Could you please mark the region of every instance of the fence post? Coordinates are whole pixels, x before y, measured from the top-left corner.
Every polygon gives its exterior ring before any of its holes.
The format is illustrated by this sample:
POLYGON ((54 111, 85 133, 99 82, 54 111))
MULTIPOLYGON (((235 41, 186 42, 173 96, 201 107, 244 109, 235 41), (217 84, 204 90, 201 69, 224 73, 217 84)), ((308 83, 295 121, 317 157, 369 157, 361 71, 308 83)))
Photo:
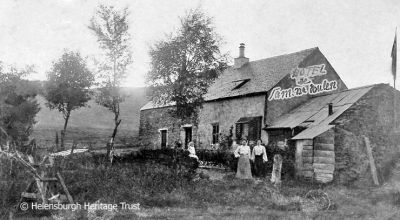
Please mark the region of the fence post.
POLYGON ((374 184, 378 186, 379 184, 378 175, 377 177, 377 172, 374 159, 373 157, 372 150, 370 144, 369 138, 363 135, 365 143, 367 149, 367 153, 369 158, 370 167, 371 169, 371 173, 373 178, 374 184))

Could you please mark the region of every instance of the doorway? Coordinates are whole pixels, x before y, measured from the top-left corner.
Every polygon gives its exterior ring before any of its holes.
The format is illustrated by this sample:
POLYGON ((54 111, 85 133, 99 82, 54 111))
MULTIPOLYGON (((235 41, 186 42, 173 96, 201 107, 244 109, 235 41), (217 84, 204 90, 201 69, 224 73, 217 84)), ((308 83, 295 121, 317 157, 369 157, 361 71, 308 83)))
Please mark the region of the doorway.
POLYGON ((161 148, 166 148, 167 144, 167 130, 160 130, 161 138, 161 148))
POLYGON ((192 140, 192 127, 184 127, 185 135, 185 148, 187 148, 190 141, 191 142, 192 140))

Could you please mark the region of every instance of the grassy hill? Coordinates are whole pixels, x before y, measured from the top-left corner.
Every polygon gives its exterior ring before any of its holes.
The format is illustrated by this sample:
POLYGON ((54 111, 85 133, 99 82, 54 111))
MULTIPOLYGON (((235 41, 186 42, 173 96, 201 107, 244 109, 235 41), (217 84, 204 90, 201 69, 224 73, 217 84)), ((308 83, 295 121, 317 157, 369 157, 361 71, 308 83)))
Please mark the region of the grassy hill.
MULTIPOLYGON (((105 145, 105 143, 109 138, 114 128, 113 113, 107 109, 97 104, 94 100, 90 100, 87 107, 81 108, 72 112, 68 125, 66 141, 71 143, 73 139, 81 143, 83 142, 97 145, 105 145)), ((125 101, 121 105, 121 119, 122 119, 117 136, 117 142, 128 143, 134 142, 138 135, 140 112, 140 108, 148 101, 146 97, 146 88, 124 88, 123 91, 127 96, 125 101)), ((51 110, 45 105, 46 101, 43 96, 38 95, 37 99, 40 105, 41 109, 36 118, 37 122, 34 127, 34 131, 32 136, 36 139, 39 144, 50 146, 54 144, 55 136, 55 132, 62 130, 64 124, 64 120, 61 113, 56 110, 51 110)))

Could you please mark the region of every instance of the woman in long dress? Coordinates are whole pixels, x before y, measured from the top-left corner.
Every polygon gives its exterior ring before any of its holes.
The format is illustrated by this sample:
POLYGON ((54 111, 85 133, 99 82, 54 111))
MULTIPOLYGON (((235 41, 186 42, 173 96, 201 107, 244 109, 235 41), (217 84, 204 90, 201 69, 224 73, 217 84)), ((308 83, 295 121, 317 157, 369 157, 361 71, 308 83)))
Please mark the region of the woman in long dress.
POLYGON ((251 156, 251 160, 254 161, 254 175, 258 177, 264 177, 265 175, 264 163, 268 161, 266 150, 264 146, 260 144, 262 143, 261 140, 257 140, 257 145, 253 148, 251 156))
POLYGON ((239 145, 235 151, 234 153, 235 157, 239 157, 236 175, 236 178, 243 179, 252 179, 251 169, 250 164, 250 158, 249 160, 250 154, 250 147, 248 146, 246 141, 242 141, 242 145, 239 145))

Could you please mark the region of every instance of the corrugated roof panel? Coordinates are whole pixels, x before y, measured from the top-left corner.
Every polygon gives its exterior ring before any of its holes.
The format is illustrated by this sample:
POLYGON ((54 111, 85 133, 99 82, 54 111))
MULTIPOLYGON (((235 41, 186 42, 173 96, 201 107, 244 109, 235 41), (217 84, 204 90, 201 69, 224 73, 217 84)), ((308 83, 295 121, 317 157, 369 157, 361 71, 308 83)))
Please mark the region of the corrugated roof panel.
POLYGON ((304 121, 314 121, 308 126, 312 127, 322 123, 325 125, 327 125, 349 108, 353 104, 369 91, 374 85, 363 87, 342 91, 334 94, 332 94, 315 97, 306 102, 302 105, 288 113, 281 116, 270 126, 267 127, 267 129, 272 128, 293 128, 300 125, 305 126, 304 121), (333 114, 328 116, 328 106, 329 102, 333 104, 333 114))
POLYGON ((317 136, 325 132, 334 127, 334 125, 317 125, 319 126, 314 126, 307 129, 299 133, 299 134, 292 138, 292 140, 307 139, 312 139, 317 136))
POLYGON ((362 87, 364 88, 353 90, 352 90, 351 94, 349 94, 340 101, 339 100, 338 105, 346 104, 350 103, 354 103, 355 102, 359 99, 371 89, 373 87, 362 87))
POLYGON ((319 123, 320 122, 325 118, 328 116, 328 108, 327 104, 323 106, 327 106, 322 108, 319 111, 310 118, 309 119, 309 120, 313 120, 314 122, 313 124, 319 123))
POLYGON ((348 91, 345 91, 338 93, 330 95, 332 96, 330 101, 329 102, 333 103, 337 103, 344 99, 348 94, 348 91))
POLYGON ((296 112, 290 113, 278 118, 272 125, 268 126, 268 128, 293 128, 297 126, 309 118, 318 111, 302 111, 300 112, 296 112))

